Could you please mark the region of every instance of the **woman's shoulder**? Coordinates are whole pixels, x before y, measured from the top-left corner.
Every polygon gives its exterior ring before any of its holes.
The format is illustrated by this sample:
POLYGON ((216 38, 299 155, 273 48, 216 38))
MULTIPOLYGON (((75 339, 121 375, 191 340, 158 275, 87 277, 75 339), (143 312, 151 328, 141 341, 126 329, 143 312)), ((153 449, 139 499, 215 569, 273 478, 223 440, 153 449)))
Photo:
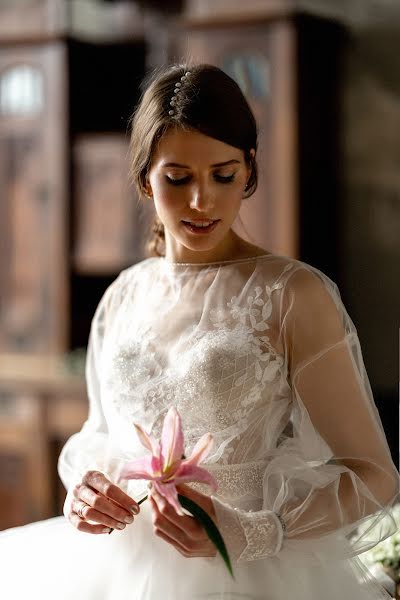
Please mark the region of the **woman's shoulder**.
POLYGON ((254 257, 260 257, 262 261, 258 261, 266 271, 273 271, 283 281, 289 285, 299 288, 317 287, 321 282, 325 285, 336 287, 335 282, 322 270, 311 264, 296 258, 287 255, 265 251, 254 253, 254 257))
POLYGON ((340 332, 343 325, 350 331, 353 325, 342 300, 339 288, 330 276, 319 268, 299 259, 289 258, 282 261, 282 287, 283 295, 281 307, 282 318, 287 320, 287 326, 290 327, 290 323, 296 322, 298 328, 302 321, 312 328, 324 327, 329 322, 332 326, 336 323, 340 332))
POLYGON ((340 293, 337 284, 331 279, 329 275, 322 270, 311 264, 296 258, 285 255, 270 252, 265 254, 265 258, 261 257, 258 261, 258 272, 261 276, 262 281, 275 288, 280 288, 286 297, 290 299, 289 302, 295 301, 305 303, 310 302, 317 302, 323 297, 328 298, 333 298, 336 304, 340 299, 340 293))
POLYGON ((314 297, 327 291, 331 294, 339 295, 337 284, 331 279, 329 275, 319 268, 304 261, 292 258, 287 264, 286 271, 287 275, 286 280, 287 289, 293 292, 296 292, 305 298, 310 297, 314 297))

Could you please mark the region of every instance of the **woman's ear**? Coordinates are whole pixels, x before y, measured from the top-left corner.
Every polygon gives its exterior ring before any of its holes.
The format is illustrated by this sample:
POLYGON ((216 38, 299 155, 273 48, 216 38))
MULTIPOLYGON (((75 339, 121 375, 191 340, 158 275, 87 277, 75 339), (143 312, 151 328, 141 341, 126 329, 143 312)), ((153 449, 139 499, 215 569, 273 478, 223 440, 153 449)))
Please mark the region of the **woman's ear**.
POLYGON ((148 179, 148 177, 146 177, 144 187, 144 192, 147 197, 152 198, 153 196, 153 194, 150 183, 148 179))

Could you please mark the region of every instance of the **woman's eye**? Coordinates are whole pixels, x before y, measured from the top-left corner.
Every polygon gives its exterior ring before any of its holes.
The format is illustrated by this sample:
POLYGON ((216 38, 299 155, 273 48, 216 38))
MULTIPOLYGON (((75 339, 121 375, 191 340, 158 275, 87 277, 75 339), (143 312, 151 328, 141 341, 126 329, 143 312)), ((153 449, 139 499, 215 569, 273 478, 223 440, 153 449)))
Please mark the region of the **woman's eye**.
POLYGON ((167 182, 173 185, 181 185, 189 181, 190 177, 186 177, 178 179, 173 179, 167 176, 166 177, 167 182))
MULTIPOLYGON (((190 180, 190 176, 178 179, 174 179, 168 176, 166 176, 166 181, 172 185, 181 185, 186 183, 190 180)), ((214 178, 215 180, 220 183, 229 183, 233 181, 235 176, 235 174, 233 174, 229 176, 223 176, 216 174, 215 173, 214 178)))
POLYGON ((234 179, 234 174, 233 174, 229 176, 221 176, 217 174, 214 175, 216 181, 223 183, 229 183, 233 181, 234 179))

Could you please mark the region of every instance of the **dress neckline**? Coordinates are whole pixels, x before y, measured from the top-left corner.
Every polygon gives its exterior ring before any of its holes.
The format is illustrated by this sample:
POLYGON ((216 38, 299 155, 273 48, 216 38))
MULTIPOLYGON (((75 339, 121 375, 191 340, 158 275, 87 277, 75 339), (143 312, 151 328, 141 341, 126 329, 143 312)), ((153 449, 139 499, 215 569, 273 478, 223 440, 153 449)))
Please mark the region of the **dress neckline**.
POLYGON ((248 262, 259 259, 275 256, 271 253, 266 253, 266 254, 234 259, 232 259, 221 261, 217 261, 202 263, 191 263, 175 262, 167 260, 164 256, 159 257, 162 264, 172 268, 188 267, 192 267, 197 268, 209 266, 216 266, 228 264, 232 264, 248 262))

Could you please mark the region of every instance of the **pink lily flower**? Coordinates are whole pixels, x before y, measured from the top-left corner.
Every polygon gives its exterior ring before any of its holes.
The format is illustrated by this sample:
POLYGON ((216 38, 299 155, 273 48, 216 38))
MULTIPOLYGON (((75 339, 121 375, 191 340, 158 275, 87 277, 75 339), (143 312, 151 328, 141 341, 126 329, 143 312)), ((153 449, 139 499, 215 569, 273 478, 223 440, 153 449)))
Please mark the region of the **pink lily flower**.
POLYGON ((139 438, 144 447, 149 450, 152 454, 127 462, 120 471, 118 481, 122 479, 143 479, 151 481, 156 491, 168 501, 179 515, 185 515, 179 501, 176 486, 182 483, 195 481, 208 484, 215 492, 218 486, 213 476, 205 469, 199 466, 209 453, 213 444, 213 439, 210 433, 206 433, 198 440, 189 458, 184 458, 184 438, 180 414, 175 407, 170 407, 164 421, 160 443, 151 435, 145 432, 140 425, 134 424, 139 438))

